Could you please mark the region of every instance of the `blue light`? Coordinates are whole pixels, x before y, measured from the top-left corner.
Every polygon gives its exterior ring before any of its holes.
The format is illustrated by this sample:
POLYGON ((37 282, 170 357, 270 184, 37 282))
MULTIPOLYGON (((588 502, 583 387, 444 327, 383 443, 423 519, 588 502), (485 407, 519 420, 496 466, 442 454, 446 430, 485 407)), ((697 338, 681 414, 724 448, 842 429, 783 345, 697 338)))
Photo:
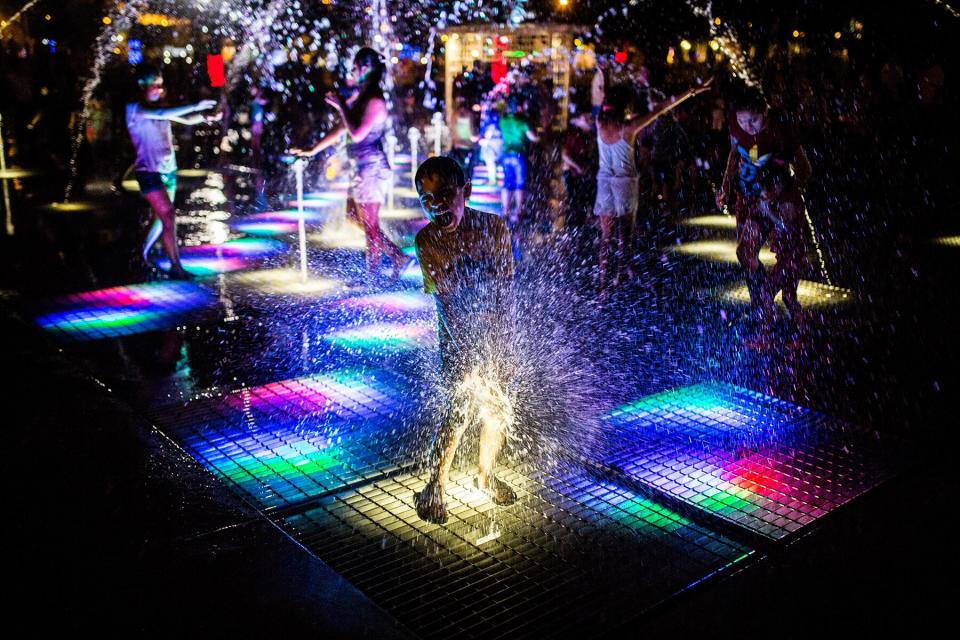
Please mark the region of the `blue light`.
POLYGON ((128 63, 132 65, 138 65, 143 61, 142 42, 138 39, 129 39, 127 43, 128 49, 128 63))

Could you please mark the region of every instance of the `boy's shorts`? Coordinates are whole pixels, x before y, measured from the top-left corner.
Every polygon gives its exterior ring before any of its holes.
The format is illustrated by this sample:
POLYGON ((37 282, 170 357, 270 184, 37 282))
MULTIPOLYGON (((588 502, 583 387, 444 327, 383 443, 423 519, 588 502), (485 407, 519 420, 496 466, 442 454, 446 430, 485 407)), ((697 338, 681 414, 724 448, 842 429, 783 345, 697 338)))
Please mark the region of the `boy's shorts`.
POLYGON ((137 171, 136 176, 141 194, 145 194, 156 191, 165 191, 168 193, 175 192, 177 179, 175 171, 169 173, 147 172, 141 172, 137 171))
POLYGON ((504 156, 502 162, 504 177, 503 189, 510 191, 520 190, 524 190, 525 185, 526 167, 526 160, 521 154, 511 153, 504 156))

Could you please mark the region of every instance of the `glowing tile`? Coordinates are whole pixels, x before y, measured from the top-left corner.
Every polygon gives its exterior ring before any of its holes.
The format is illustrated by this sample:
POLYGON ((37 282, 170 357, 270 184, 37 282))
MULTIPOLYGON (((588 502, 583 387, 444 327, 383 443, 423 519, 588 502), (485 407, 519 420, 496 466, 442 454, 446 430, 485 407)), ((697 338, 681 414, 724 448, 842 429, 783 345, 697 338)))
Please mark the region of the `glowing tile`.
POLYGON ((34 177, 39 175, 39 172, 15 167, 11 167, 4 170, 0 171, 0 179, 20 179, 34 177))
MULTIPOLYGON (((200 276, 236 271, 250 267, 258 261, 281 254, 288 249, 287 245, 278 241, 259 238, 239 238, 222 244, 185 247, 180 250, 181 261, 185 269, 192 274, 200 276)), ((170 262, 168 258, 164 257, 157 261, 157 265, 160 269, 169 270, 170 262)))
POLYGON ((402 448, 397 438, 397 428, 409 414, 409 381, 385 371, 348 369, 287 380, 235 391, 218 398, 196 400, 185 406, 175 406, 160 410, 154 417, 158 423, 171 430, 192 455, 246 498, 265 508, 283 506, 331 492, 363 478, 381 476, 402 448))
MULTIPOLYGON (((299 222, 299 213, 295 210, 285 210, 253 214, 235 219, 231 224, 232 229, 239 232, 257 236, 269 236, 293 234, 298 232, 299 222)), ((315 225, 327 220, 326 214, 313 210, 306 210, 303 215, 306 226, 315 225)))
MULTIPOLYGON (((735 241, 713 240, 698 241, 683 243, 679 245, 669 247, 669 250, 686 255, 690 255, 710 261, 731 264, 738 264, 735 241)), ((760 250, 759 258, 762 264, 771 265, 775 263, 776 257, 767 247, 760 250)))
POLYGON ((403 351, 426 347, 436 340, 436 322, 421 321, 416 323, 378 323, 336 330, 324 336, 324 340, 334 346, 353 351, 368 351, 376 353, 403 351))
POLYGON ((42 206, 45 210, 62 213, 73 213, 88 212, 96 210, 98 206, 94 203, 90 202, 75 201, 77 202, 62 202, 52 203, 42 206))
POLYGON ((210 171, 203 169, 191 169, 179 169, 177 172, 177 178, 192 179, 206 178, 210 173, 210 171))
POLYGON ((617 445, 606 459, 606 465, 653 492, 688 504, 770 541, 783 540, 890 477, 897 465, 898 443, 879 443, 876 438, 812 411, 772 397, 729 385, 703 384, 651 396, 613 410, 605 419, 615 429, 617 445))
POLYGON ((56 310, 36 317, 35 322, 43 328, 74 340, 85 340, 123 336, 171 327, 194 317, 215 303, 216 297, 212 292, 197 284, 186 282, 158 282, 152 283, 111 288, 75 294, 52 301, 49 306, 56 310))
POLYGON ((703 227, 719 229, 736 229, 736 220, 734 216, 726 215, 707 215, 684 219, 681 223, 686 226, 699 227, 703 227))
POLYGON ((308 237, 309 241, 327 249, 348 249, 361 250, 366 249, 366 239, 363 230, 358 226, 349 222, 343 222, 339 224, 332 224, 324 228, 318 233, 311 233, 308 237))
POLYGON ((435 310, 435 303, 432 296, 428 296, 417 290, 406 290, 408 291, 371 294, 346 298, 337 302, 346 308, 368 310, 386 314, 397 314, 431 310, 435 310))
POLYGON ((941 246, 954 247, 960 247, 960 235, 955 235, 953 236, 944 236, 936 238, 932 241, 933 243, 941 246))
POLYGON ((281 269, 254 270, 234 275, 231 281, 241 285, 248 286, 262 293, 268 294, 289 295, 299 297, 326 297, 334 294, 345 286, 342 282, 312 275, 304 282, 300 271, 296 269, 281 269))
MULTIPOLYGON (((338 190, 322 191, 312 192, 304 195, 304 207, 315 208, 324 208, 344 204, 347 199, 347 192, 338 190)), ((287 202, 290 207, 297 207, 297 199, 292 199, 287 202)))
POLYGON ((411 497, 425 485, 422 478, 403 473, 339 494, 304 512, 281 519, 281 524, 313 552, 421 637, 466 636, 477 620, 466 614, 443 619, 440 632, 432 603, 444 601, 452 590, 479 607, 500 602, 482 618, 482 636, 514 637, 516 624, 537 617, 537 636, 550 637, 614 635, 606 625, 618 625, 606 612, 630 607, 643 609, 692 584, 737 566, 752 555, 752 550, 681 519, 668 510, 621 489, 616 493, 574 474, 556 477, 544 472, 525 473, 503 465, 503 478, 519 495, 515 506, 495 508, 472 488, 473 474, 452 473, 447 493, 449 521, 439 526, 418 519, 411 497), (604 606, 570 606, 571 602, 601 602, 604 606), (417 588, 395 588, 398 583, 417 588))
MULTIPOLYGON (((845 304, 854 302, 856 298, 855 294, 850 290, 830 285, 805 280, 801 280, 798 287, 798 300, 803 308, 817 308, 845 304)), ((749 292, 746 285, 735 285, 720 291, 717 295, 720 299, 741 304, 750 304, 749 292)), ((782 294, 778 293, 776 300, 782 307, 782 294)))

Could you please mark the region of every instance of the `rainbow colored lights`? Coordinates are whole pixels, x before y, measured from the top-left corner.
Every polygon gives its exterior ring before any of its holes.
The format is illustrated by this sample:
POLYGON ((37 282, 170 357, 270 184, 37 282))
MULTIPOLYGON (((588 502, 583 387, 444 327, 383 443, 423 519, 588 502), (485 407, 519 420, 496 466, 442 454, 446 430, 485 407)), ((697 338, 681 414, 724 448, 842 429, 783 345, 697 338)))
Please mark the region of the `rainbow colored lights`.
MULTIPOLYGON (((319 191, 305 194, 303 202, 304 207, 313 208, 324 208, 346 203, 348 193, 346 189, 338 190, 319 191)), ((299 202, 295 199, 288 201, 288 206, 293 207, 297 207, 299 202)))
POLYGON ((169 407, 157 417, 161 424, 182 425, 178 431, 186 448, 209 469, 230 483, 245 496, 265 508, 281 506, 329 492, 362 478, 382 475, 390 457, 400 450, 394 434, 410 407, 402 401, 408 383, 395 375, 381 370, 340 370, 235 391, 219 398, 195 401, 184 407, 169 407))
POLYGON ((43 328, 74 340, 87 340, 116 337, 172 327, 193 317, 216 302, 216 297, 211 291, 194 283, 170 281, 117 287, 75 294, 53 301, 50 306, 58 310, 35 317, 36 323, 43 328))
MULTIPOLYGON (((294 234, 298 232, 299 214, 297 210, 282 210, 249 215, 238 219, 230 225, 234 231, 255 236, 273 236, 294 234)), ((305 211, 303 215, 305 224, 314 225, 324 222, 327 218, 326 214, 318 211, 305 211)))
MULTIPOLYGON (((198 276, 204 276, 240 270, 251 266, 258 261, 281 254, 288 249, 287 245, 279 241, 259 238, 239 238, 220 244, 201 245, 182 248, 180 252, 181 262, 187 271, 198 276)), ((164 256, 157 261, 157 266, 163 270, 170 270, 170 260, 164 256)))
POLYGON ((653 490, 770 540, 782 540, 880 483, 891 474, 888 457, 877 451, 877 444, 848 430, 845 425, 784 401, 729 385, 702 384, 652 396, 614 410, 605 418, 618 432, 619 446, 604 463, 653 490))
POLYGON ((435 343, 437 331, 435 322, 425 320, 414 323, 383 323, 369 324, 336 330, 324 336, 324 340, 333 346, 356 352, 391 353, 429 347, 435 343))
POLYGON ((400 314, 435 310, 435 303, 432 297, 424 294, 418 290, 405 290, 407 291, 370 294, 341 299, 337 304, 346 308, 374 312, 379 315, 400 314))

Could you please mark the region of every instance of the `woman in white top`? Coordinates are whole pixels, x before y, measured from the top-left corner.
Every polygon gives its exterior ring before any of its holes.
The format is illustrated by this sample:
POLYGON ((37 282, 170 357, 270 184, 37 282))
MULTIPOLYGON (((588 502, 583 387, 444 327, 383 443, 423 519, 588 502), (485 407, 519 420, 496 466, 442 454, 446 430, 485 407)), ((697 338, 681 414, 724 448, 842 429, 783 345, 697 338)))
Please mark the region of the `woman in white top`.
POLYGON ((608 92, 606 100, 600 108, 597 120, 599 166, 597 176, 597 191, 594 212, 599 218, 601 229, 599 264, 600 277, 599 284, 601 299, 605 299, 608 267, 612 251, 619 256, 618 264, 613 275, 613 283, 615 287, 627 261, 628 239, 638 204, 638 173, 635 161, 635 144, 638 133, 643 129, 687 99, 708 90, 713 79, 698 87, 692 88, 680 95, 655 106, 650 113, 643 116, 626 116, 623 108, 614 97, 615 91, 608 92))

